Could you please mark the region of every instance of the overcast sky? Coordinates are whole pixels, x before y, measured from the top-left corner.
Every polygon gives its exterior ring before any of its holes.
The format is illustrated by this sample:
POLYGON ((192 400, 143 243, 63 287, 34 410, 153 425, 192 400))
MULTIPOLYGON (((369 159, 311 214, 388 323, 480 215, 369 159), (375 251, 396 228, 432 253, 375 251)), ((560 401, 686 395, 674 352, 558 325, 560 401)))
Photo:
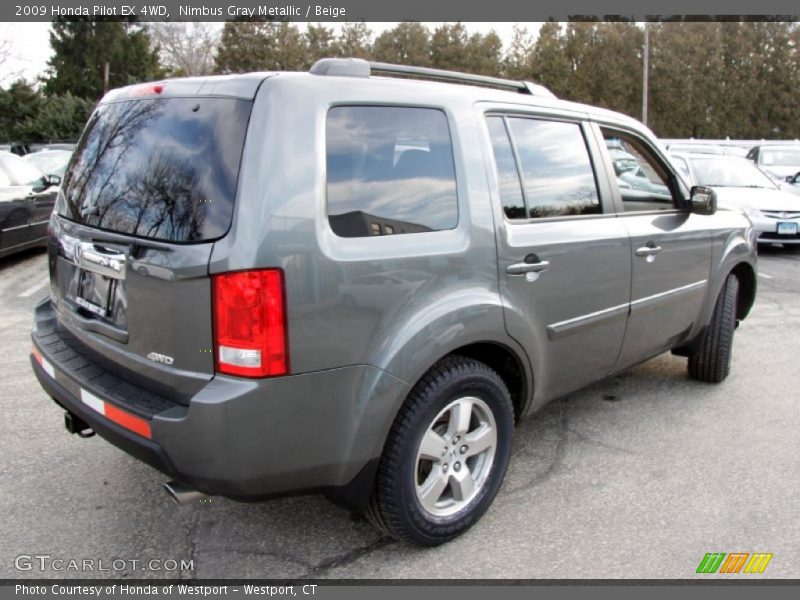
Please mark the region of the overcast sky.
MULTIPOLYGON (((51 52, 48 33, 50 28, 50 23, 38 22, 14 23, 0 22, 0 40, 10 41, 11 57, 0 65, 0 85, 6 86, 14 80, 18 74, 30 81, 34 81, 44 73, 51 52)), ((508 46, 512 37, 514 23, 475 23, 464 23, 469 31, 486 33, 493 28, 503 41, 504 47, 508 46)), ((375 36, 397 24, 395 23, 374 23, 367 23, 375 36)), ((522 23, 532 32, 538 30, 539 23, 522 23)), ((432 30, 438 23, 422 23, 432 30)), ((296 23, 302 29, 304 23, 296 23)), ((335 23, 325 24, 336 27, 335 23)))

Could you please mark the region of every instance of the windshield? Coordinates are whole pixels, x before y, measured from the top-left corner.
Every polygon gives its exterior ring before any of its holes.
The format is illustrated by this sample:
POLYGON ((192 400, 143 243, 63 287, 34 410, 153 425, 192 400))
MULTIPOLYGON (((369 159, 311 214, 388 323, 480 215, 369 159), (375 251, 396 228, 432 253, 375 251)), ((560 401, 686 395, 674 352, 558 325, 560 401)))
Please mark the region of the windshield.
POLYGON ((750 162, 746 159, 715 159, 695 158, 691 160, 697 183, 700 185, 726 187, 755 187, 772 188, 776 187, 769 178, 750 162))
POLYGON ((43 183, 43 173, 35 166, 25 161, 14 154, 9 153, 3 155, 1 159, 11 177, 15 184, 29 186, 38 185, 43 183))
POLYGON ((26 155, 24 160, 34 165, 47 174, 51 174, 63 177, 65 171, 71 155, 68 151, 44 151, 26 155))
POLYGON ((762 148, 760 162, 764 165, 787 166, 800 166, 800 148, 796 149, 789 148, 787 149, 772 149, 762 148))
POLYGON ((63 184, 64 193, 56 203, 56 213, 69 219, 93 227, 147 238, 179 242, 209 241, 224 236, 231 223, 240 162, 252 102, 227 98, 196 98, 140 99, 101 105, 92 116, 75 152, 63 184))

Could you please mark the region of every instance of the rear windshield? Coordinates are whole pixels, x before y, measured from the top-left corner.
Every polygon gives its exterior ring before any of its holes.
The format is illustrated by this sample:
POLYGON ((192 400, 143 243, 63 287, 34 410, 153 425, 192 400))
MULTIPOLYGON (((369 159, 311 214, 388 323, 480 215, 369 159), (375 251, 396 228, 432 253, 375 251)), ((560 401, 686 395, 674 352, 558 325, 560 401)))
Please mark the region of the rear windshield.
POLYGON ((177 242, 196 242, 212 240, 223 236, 230 227, 242 150, 252 102, 227 98, 158 98, 124 101, 100 106, 91 117, 64 179, 63 194, 56 206, 57 214, 85 225, 145 238, 177 242))

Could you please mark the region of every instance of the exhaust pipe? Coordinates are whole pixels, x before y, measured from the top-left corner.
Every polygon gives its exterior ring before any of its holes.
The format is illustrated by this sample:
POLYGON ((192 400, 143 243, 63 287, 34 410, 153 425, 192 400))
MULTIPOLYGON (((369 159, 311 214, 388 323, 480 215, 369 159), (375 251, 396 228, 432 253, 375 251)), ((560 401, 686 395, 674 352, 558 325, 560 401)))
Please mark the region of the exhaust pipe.
POLYGON ((208 497, 207 495, 176 481, 169 481, 163 485, 168 494, 175 500, 178 505, 182 506, 197 503, 208 497))

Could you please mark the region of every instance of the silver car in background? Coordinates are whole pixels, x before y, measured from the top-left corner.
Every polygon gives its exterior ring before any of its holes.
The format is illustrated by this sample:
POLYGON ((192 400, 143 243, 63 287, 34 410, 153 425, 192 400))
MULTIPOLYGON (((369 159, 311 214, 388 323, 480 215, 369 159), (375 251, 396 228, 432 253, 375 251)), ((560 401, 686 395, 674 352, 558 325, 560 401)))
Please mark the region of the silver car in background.
POLYGON ((719 208, 741 209, 750 219, 758 235, 758 243, 781 244, 800 250, 800 197, 788 193, 749 160, 738 157, 703 154, 677 154, 672 154, 673 163, 693 185, 704 185, 715 189, 719 208))

